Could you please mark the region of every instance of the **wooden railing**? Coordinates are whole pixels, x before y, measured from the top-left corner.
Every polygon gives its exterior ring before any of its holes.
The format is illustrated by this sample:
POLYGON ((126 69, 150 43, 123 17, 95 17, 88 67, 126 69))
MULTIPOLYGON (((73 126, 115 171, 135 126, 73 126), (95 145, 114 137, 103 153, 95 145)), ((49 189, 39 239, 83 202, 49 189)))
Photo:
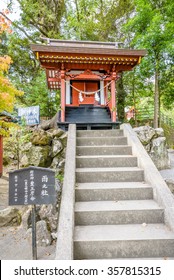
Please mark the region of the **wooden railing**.
MULTIPOLYGON (((154 110, 152 109, 148 109, 140 108, 142 109, 138 109, 135 114, 134 112, 133 119, 135 120, 136 118, 137 122, 146 122, 144 121, 148 122, 148 121, 152 124, 153 124, 154 114, 154 110), (136 117, 135 119, 135 115, 136 113, 136 117)), ((172 118, 168 116, 161 112, 160 113, 160 127, 161 125, 161 124, 165 124, 169 126, 170 127, 174 128, 174 118, 172 118)))
POLYGON ((167 124, 168 126, 174 128, 174 119, 171 118, 162 113, 161 114, 161 123, 167 124))

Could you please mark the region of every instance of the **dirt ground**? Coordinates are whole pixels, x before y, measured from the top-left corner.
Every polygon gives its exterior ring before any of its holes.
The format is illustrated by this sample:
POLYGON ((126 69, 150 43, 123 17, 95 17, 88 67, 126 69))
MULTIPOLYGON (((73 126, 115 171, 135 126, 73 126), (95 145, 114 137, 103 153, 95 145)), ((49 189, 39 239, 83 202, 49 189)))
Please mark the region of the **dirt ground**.
MULTIPOLYGON (((3 260, 32 260, 32 246, 26 238, 25 236, 25 232, 21 226, 17 227, 1 227, 0 230, 0 259, 3 260)), ((56 244, 55 244, 45 247, 38 247, 37 250, 37 259, 42 260, 51 260, 55 259, 55 254, 56 244)))

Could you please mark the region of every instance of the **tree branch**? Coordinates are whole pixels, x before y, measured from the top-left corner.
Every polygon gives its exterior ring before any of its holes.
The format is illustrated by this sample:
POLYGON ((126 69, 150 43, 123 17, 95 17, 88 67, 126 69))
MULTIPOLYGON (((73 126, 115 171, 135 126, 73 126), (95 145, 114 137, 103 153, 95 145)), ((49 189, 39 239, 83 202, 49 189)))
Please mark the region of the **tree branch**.
POLYGON ((35 43, 35 40, 29 35, 28 35, 26 31, 15 22, 11 21, 3 12, 0 12, 0 14, 10 22, 14 27, 18 29, 24 33, 26 37, 34 43, 35 43))
POLYGON ((40 33, 42 33, 42 35, 44 35, 45 37, 48 37, 48 34, 45 31, 43 31, 43 29, 42 29, 38 26, 39 24, 33 20, 33 19, 30 21, 30 24, 32 24, 35 28, 38 29, 38 31, 40 31, 40 33), (37 25, 38 24, 38 25, 37 25))

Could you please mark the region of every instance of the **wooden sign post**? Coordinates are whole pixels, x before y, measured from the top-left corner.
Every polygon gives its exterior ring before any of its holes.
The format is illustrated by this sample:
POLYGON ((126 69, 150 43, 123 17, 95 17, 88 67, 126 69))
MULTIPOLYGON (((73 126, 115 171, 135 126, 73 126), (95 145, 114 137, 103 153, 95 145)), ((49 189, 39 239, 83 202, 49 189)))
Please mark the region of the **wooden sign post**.
POLYGON ((33 167, 30 167, 14 171, 9 173, 9 205, 32 205, 32 245, 33 259, 35 260, 37 259, 36 224, 36 205, 50 204, 54 204, 56 202, 55 179, 55 172, 50 169, 31 166, 33 167))

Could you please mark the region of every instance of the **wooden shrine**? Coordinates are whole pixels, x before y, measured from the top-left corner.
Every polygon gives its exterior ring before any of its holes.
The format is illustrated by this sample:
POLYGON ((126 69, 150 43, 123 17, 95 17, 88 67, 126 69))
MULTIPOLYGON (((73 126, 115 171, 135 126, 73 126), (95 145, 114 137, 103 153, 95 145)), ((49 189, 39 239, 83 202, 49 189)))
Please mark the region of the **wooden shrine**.
POLYGON ((140 63, 142 57, 146 54, 145 50, 118 49, 116 43, 112 42, 69 41, 53 39, 45 39, 47 40, 46 44, 32 44, 31 49, 35 54, 41 65, 41 67, 45 69, 46 73, 48 88, 53 91, 60 89, 61 99, 61 106, 60 117, 58 121, 60 127, 71 123, 84 124, 109 126, 113 127, 118 121, 117 117, 116 82, 119 78, 119 73, 123 71, 130 71, 134 67, 140 63))

